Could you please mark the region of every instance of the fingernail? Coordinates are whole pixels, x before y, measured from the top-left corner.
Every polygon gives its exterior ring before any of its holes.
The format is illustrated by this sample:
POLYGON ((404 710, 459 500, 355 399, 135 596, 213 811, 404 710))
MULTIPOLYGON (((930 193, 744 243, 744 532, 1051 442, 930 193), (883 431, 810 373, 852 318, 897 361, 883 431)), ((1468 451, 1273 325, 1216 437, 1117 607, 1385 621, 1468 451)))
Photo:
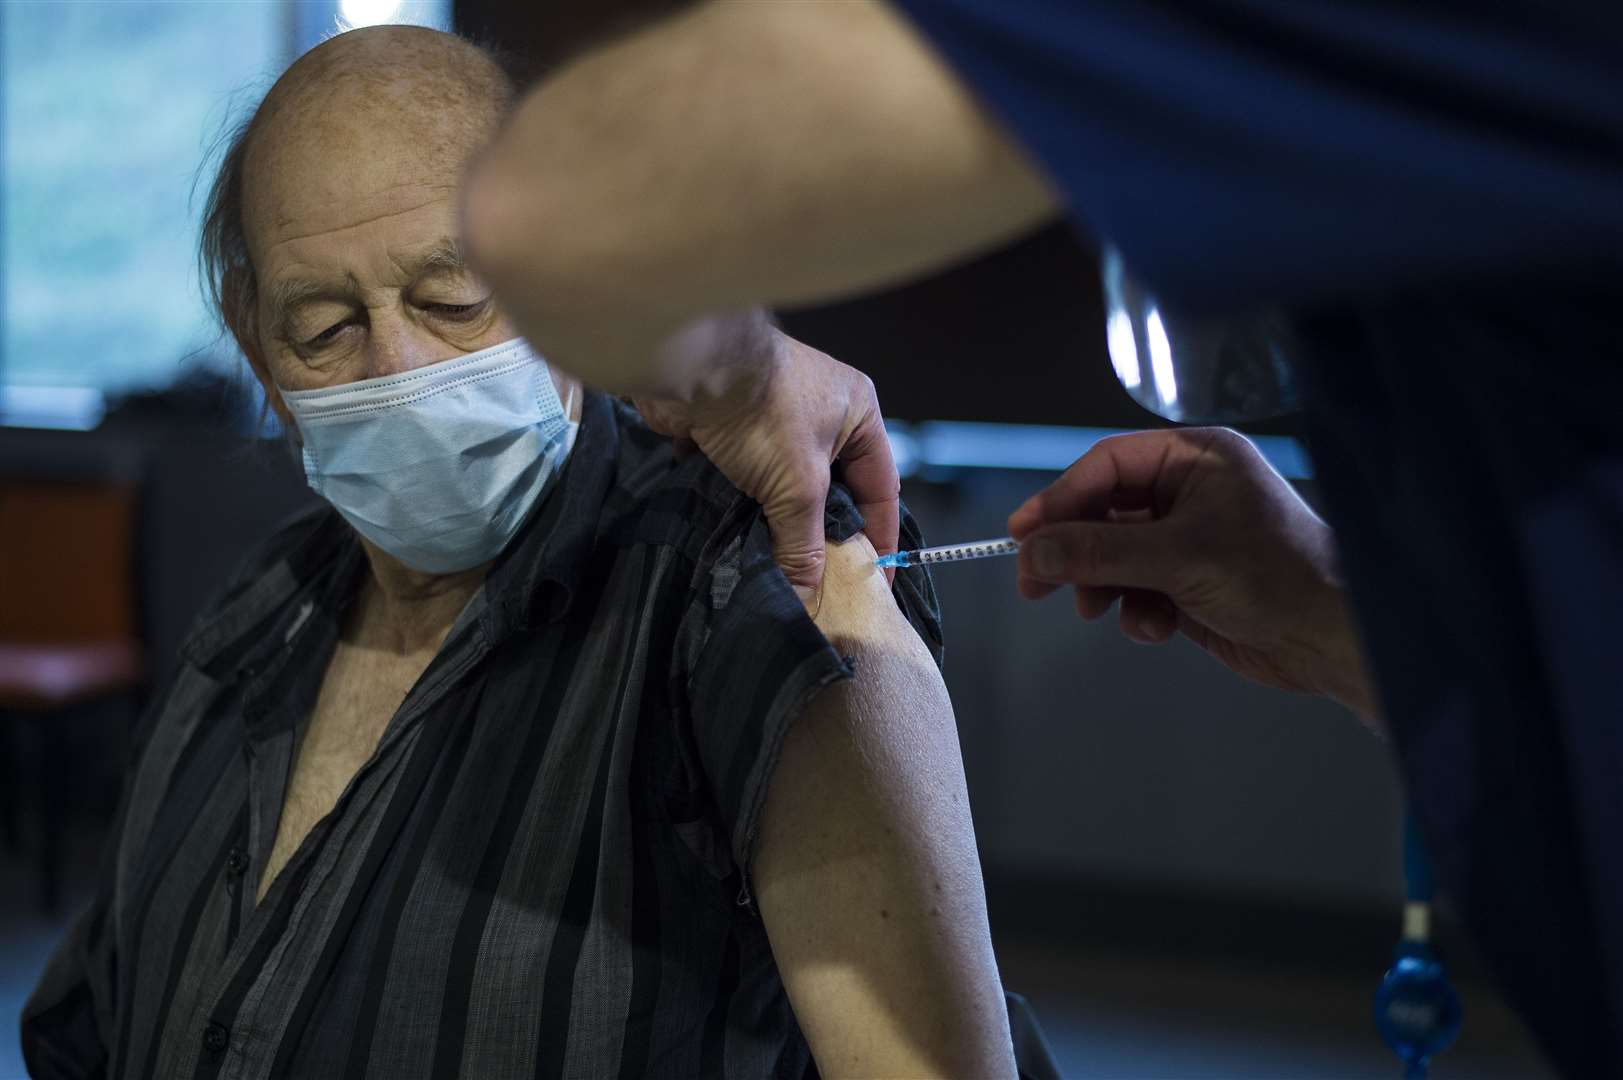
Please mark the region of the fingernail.
POLYGON ((796 584, 793 589, 809 613, 815 617, 817 610, 817 591, 813 588, 796 584))
POLYGON ((1038 539, 1030 543, 1033 567, 1039 576, 1046 578, 1059 577, 1064 571, 1064 554, 1059 544, 1050 539, 1038 539))
POLYGON ((1143 615, 1140 619, 1140 629, 1145 635, 1155 639, 1163 639, 1169 636, 1172 628, 1169 619, 1161 612, 1154 612, 1143 615))

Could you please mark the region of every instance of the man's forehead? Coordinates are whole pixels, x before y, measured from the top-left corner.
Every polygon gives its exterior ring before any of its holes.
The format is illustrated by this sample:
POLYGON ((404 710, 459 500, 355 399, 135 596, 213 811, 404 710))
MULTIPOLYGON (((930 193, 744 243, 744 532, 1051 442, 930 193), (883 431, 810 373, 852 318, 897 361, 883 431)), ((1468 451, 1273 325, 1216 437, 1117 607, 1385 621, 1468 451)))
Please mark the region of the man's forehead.
POLYGON ((423 228, 360 244, 305 244, 290 242, 278 251, 280 255, 266 280, 269 285, 281 280, 317 280, 328 281, 357 276, 356 270, 366 271, 368 277, 415 277, 429 271, 463 271, 467 269, 459 241, 449 233, 423 228))
POLYGON ((266 197, 248 207, 250 242, 264 252, 290 242, 327 236, 342 240, 345 233, 354 233, 353 241, 363 243, 368 236, 391 235, 395 245, 426 243, 449 229, 455 223, 456 187, 453 177, 434 182, 405 181, 370 186, 354 176, 333 184, 309 183, 266 192, 266 197))
POLYGON ((415 280, 436 274, 465 274, 467 269, 458 240, 448 233, 426 228, 395 235, 380 243, 345 244, 339 243, 302 244, 296 241, 284 245, 276 251, 263 285, 264 295, 273 310, 284 311, 313 298, 357 295, 377 285, 405 286, 415 280))
POLYGON ((458 184, 473 146, 453 144, 444 133, 411 125, 390 125, 385 117, 372 124, 324 123, 266 144, 246 176, 243 213, 249 248, 256 261, 287 241, 368 227, 367 234, 419 232, 405 238, 414 242, 431 240, 454 224, 458 184))

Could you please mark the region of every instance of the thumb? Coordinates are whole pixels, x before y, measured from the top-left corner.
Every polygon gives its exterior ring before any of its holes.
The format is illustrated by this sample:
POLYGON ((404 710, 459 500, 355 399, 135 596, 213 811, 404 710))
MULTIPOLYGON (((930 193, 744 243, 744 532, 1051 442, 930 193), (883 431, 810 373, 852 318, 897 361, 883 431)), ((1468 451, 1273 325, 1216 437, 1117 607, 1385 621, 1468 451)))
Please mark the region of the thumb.
POLYGON ((828 481, 826 473, 820 481, 791 495, 769 501, 764 507, 773 544, 774 558, 811 614, 816 616, 825 563, 825 543, 824 520, 828 481))
POLYGON ((1189 552, 1180 549, 1170 525, 1163 521, 1131 523, 1089 521, 1052 524, 1037 530, 1021 543, 1019 575, 1042 583, 1102 587, 1145 589, 1175 597, 1189 562, 1189 552))

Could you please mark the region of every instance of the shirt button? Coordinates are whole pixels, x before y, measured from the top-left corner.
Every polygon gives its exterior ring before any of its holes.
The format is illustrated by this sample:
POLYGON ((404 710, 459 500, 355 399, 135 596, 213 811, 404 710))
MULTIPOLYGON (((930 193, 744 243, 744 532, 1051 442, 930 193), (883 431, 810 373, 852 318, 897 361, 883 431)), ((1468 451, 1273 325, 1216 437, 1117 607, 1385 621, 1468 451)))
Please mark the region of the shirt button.
POLYGON ((211 1022, 206 1027, 203 1036, 204 1047, 211 1053, 216 1054, 222 1053, 227 1047, 229 1043, 229 1031, 225 1026, 216 1022, 211 1022))
POLYGON ((226 873, 230 878, 238 878, 248 869, 249 861, 247 854, 239 848, 234 847, 228 851, 225 867, 226 873))

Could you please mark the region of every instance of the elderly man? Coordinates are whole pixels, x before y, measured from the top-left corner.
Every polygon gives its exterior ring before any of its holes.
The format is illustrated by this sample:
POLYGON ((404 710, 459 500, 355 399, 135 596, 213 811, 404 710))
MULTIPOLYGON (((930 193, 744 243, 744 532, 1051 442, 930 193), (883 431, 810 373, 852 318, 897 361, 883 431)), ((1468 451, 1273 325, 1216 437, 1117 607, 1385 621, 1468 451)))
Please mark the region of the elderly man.
MULTIPOLYGON (((337 1077, 776 1076, 829 1075, 1010 1075, 1014 1068, 949 703, 931 654, 940 639, 929 581, 905 574, 889 589, 847 497, 829 501, 830 558, 814 621, 774 563, 762 513, 698 456, 682 460, 629 409, 545 368, 458 257, 455 182, 468 157, 493 132, 513 89, 487 55, 447 34, 387 27, 340 35, 300 59, 279 81, 226 154, 210 204, 203 251, 224 319, 300 444, 310 482, 332 505, 279 533, 195 630, 171 685, 145 722, 98 897, 54 959, 23 1015, 24 1052, 35 1077, 337 1077)), ((833 361, 770 334, 756 344, 833 368, 833 361)))

